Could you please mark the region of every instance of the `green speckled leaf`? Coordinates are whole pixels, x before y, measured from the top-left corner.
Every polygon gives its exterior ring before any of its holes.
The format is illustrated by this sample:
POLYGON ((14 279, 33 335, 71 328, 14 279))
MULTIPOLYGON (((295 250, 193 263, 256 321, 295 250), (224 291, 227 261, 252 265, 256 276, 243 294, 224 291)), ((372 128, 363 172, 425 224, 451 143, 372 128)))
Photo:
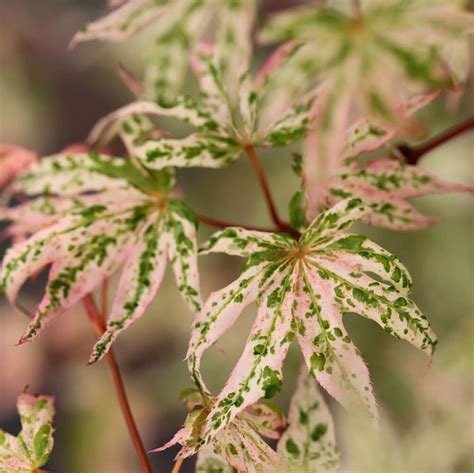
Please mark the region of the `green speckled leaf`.
POLYGON ((53 430, 52 421, 55 413, 54 404, 54 398, 50 396, 37 396, 26 394, 18 396, 17 407, 22 427, 21 431, 16 437, 0 429, 0 471, 7 473, 30 473, 36 471, 47 462, 53 447, 53 430))
POLYGON ((328 392, 345 406, 364 406, 375 418, 378 413, 367 367, 344 327, 342 318, 345 313, 354 312, 373 320, 394 336, 408 341, 421 350, 431 353, 436 343, 435 337, 426 319, 408 296, 411 286, 411 279, 406 269, 396 257, 361 235, 346 233, 347 228, 356 220, 364 217, 368 210, 359 199, 346 199, 320 215, 302 234, 297 242, 288 236, 265 234, 235 228, 218 232, 204 246, 204 252, 219 251, 248 257, 248 262, 240 278, 223 289, 212 294, 205 303, 194 324, 187 358, 191 374, 199 387, 205 391, 205 385, 200 372, 200 361, 204 351, 219 339, 233 324, 247 304, 253 300, 257 301, 258 313, 242 355, 229 378, 206 417, 203 430, 203 443, 207 443, 248 406, 262 397, 270 397, 277 393, 281 385, 281 367, 291 341, 296 337, 304 356, 308 369, 328 392))
POLYGON ((287 461, 291 473, 322 473, 336 471, 339 465, 339 455, 336 444, 333 419, 324 399, 320 392, 314 379, 302 369, 299 377, 297 387, 291 401, 288 419, 289 426, 278 443, 278 450, 287 461))
MULTIPOLYGON (((49 278, 43 298, 20 342, 30 341, 39 335, 47 325, 93 291, 125 263, 125 267, 115 297, 106 332, 96 345, 90 361, 96 361, 106 353, 118 334, 143 315, 157 292, 168 261, 173 268, 178 289, 193 312, 197 312, 201 305, 197 257, 196 219, 191 209, 182 202, 167 195, 174 183, 174 172, 169 169, 157 172, 136 167, 134 161, 120 160, 128 164, 115 165, 112 161, 119 158, 98 157, 89 154, 66 157, 67 164, 84 184, 78 187, 74 195, 42 197, 17 207, 0 209, 0 218, 12 222, 6 233, 17 241, 6 253, 1 268, 0 283, 11 303, 16 304, 17 294, 26 280, 50 265, 49 278), (106 190, 100 191, 87 182, 91 162, 106 175, 106 190), (140 188, 130 183, 137 175, 145 185, 140 188), (28 224, 21 223, 28 216, 28 224)), ((53 187, 50 183, 57 184, 57 166, 53 157, 40 172, 44 184, 61 194, 65 193, 61 186, 53 187)))
POLYGON ((103 18, 87 25, 77 32, 72 41, 72 46, 84 41, 99 39, 111 41, 122 41, 126 39, 172 9, 173 3, 182 3, 169 0, 129 0, 127 3, 103 18))
POLYGON ((446 182, 419 166, 407 165, 395 159, 374 159, 363 165, 355 164, 342 169, 340 173, 330 181, 328 201, 334 204, 342 198, 346 198, 350 196, 362 199, 371 211, 363 219, 369 224, 400 231, 420 229, 436 222, 437 219, 424 216, 410 203, 410 198, 436 193, 461 192, 474 193, 474 188, 468 186, 446 182))
POLYGON ((94 153, 87 154, 60 154, 43 158, 17 177, 11 187, 13 191, 23 192, 29 195, 35 195, 48 193, 66 196, 71 196, 86 192, 125 188, 129 182, 134 182, 134 177, 138 180, 137 184, 143 183, 144 179, 138 176, 138 172, 127 160, 94 153))
POLYGON ((228 425, 214 436, 207 445, 202 445, 202 430, 207 410, 206 404, 215 402, 213 398, 208 398, 206 403, 195 390, 186 392, 185 401, 190 412, 183 426, 169 442, 154 451, 162 451, 178 443, 183 447, 176 458, 185 458, 198 452, 197 471, 202 472, 220 472, 224 473, 236 471, 243 472, 265 473, 269 471, 284 471, 284 461, 282 456, 271 448, 259 435, 265 436, 269 438, 278 439, 285 424, 284 416, 265 404, 254 404, 241 413, 228 425))

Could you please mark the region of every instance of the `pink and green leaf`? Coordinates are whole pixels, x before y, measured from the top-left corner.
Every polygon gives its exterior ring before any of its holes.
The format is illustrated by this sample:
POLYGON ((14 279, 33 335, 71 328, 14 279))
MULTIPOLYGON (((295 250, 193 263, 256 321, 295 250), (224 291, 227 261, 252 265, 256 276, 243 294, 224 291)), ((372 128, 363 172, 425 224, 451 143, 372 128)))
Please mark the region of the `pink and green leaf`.
POLYGON ((363 218, 367 223, 396 230, 413 230, 421 228, 436 222, 436 219, 424 216, 409 202, 410 198, 436 193, 461 192, 474 193, 474 188, 465 185, 450 183, 440 179, 432 173, 418 166, 408 165, 394 159, 375 159, 362 166, 355 165, 342 170, 340 174, 331 180, 328 201, 333 204, 342 198, 353 197, 362 199, 370 210, 363 218))
POLYGON ((36 471, 47 462, 53 448, 53 430, 52 421, 55 413, 54 404, 54 398, 50 396, 39 396, 23 394, 18 397, 17 408, 20 418, 22 429, 16 437, 0 429, 0 471, 11 473, 24 473, 36 471))
POLYGON ((87 25, 77 32, 71 43, 72 46, 84 41, 95 40, 123 41, 150 24, 169 10, 173 8, 173 2, 169 0, 162 0, 158 2, 154 0, 129 0, 128 2, 101 19, 87 25))
POLYGON ((299 377, 296 389, 291 401, 288 418, 289 426, 279 441, 277 450, 286 459, 290 472, 308 473, 336 471, 339 465, 339 453, 336 444, 334 424, 330 411, 313 377, 302 370, 299 377))
POLYGON ((287 297, 291 290, 290 274, 284 265, 276 269, 271 281, 259 297, 258 306, 258 314, 246 343, 243 353, 237 363, 223 389, 219 394, 215 404, 208 415, 203 432, 203 439, 206 444, 213 436, 227 425, 240 412, 263 397, 269 399, 280 391, 282 383, 282 365, 293 336, 292 322, 287 301, 287 297))
POLYGON ((96 343, 88 363, 99 361, 108 351, 119 334, 141 317, 153 299, 161 284, 165 272, 167 256, 164 223, 158 214, 154 214, 143 227, 126 258, 124 267, 113 302, 110 315, 107 320, 106 330, 102 336, 96 343))

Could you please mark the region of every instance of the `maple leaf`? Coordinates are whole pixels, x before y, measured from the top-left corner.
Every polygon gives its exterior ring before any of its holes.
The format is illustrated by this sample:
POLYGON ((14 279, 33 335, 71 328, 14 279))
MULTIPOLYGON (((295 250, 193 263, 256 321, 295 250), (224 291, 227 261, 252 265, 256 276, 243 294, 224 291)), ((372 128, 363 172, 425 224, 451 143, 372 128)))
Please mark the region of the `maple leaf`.
POLYGON ((98 39, 112 41, 124 41, 143 29, 153 24, 155 37, 152 50, 148 54, 145 76, 145 96, 157 100, 161 103, 170 103, 174 101, 185 80, 188 69, 188 57, 194 45, 208 33, 213 21, 217 21, 218 27, 212 26, 219 51, 219 70, 223 73, 228 84, 236 81, 246 67, 250 52, 251 32, 256 12, 257 2, 253 0, 160 0, 130 0, 122 6, 105 17, 86 26, 75 35, 72 41, 72 45, 89 40, 98 39))
POLYGON ((339 465, 339 453, 336 444, 333 419, 324 399, 319 390, 313 377, 307 374, 305 369, 302 369, 299 376, 296 389, 290 404, 288 420, 289 425, 279 441, 277 449, 287 461, 291 472, 305 473, 327 472, 337 470, 339 465))
POLYGON ((178 431, 172 439, 163 446, 152 451, 158 452, 179 444, 183 447, 176 458, 185 458, 199 452, 196 468, 197 472, 211 472, 218 471, 223 473, 236 471, 242 473, 253 471, 260 473, 268 471, 283 471, 285 464, 283 457, 272 449, 260 436, 272 439, 279 439, 285 426, 284 416, 275 406, 265 403, 255 403, 240 413, 223 429, 215 435, 207 445, 202 446, 201 437, 201 430, 210 406, 215 401, 211 398, 204 399, 198 390, 192 389, 183 392, 181 397, 190 412, 182 429, 178 431))
POLYGON ((340 138, 350 124, 352 115, 365 116, 372 122, 378 122, 393 128, 404 124, 406 115, 400 106, 415 96, 453 87, 461 87, 467 76, 469 61, 464 60, 469 53, 467 35, 474 30, 474 15, 449 2, 427 2, 394 0, 369 2, 360 17, 354 17, 334 8, 324 7, 304 7, 277 14, 261 32, 262 41, 289 40, 299 41, 301 46, 292 59, 293 71, 304 70, 308 81, 315 81, 319 88, 319 99, 314 102, 312 113, 315 119, 305 145, 306 162, 306 178, 310 187, 310 212, 312 218, 317 213, 315 208, 321 201, 321 188, 326 186, 329 176, 335 174, 344 154, 344 143, 340 138))
POLYGON ((304 145, 304 157, 302 171, 306 193, 305 201, 308 218, 312 219, 323 208, 331 180, 344 170, 346 164, 355 161, 357 157, 364 153, 372 152, 388 144, 397 136, 418 133, 420 127, 412 117, 420 108, 424 107, 440 95, 435 93, 416 95, 398 106, 397 113, 404 121, 400 123, 390 124, 374 118, 364 117, 360 118, 345 129, 340 128, 338 136, 330 153, 321 153, 318 147, 318 141, 322 138, 315 132, 309 133, 304 145), (339 136, 345 136, 344 140, 340 140, 339 136))
POLYGON ((203 391, 207 390, 200 373, 200 363, 204 351, 217 341, 223 333, 231 327, 248 304, 257 300, 258 312, 243 352, 207 417, 203 433, 204 443, 225 426, 243 409, 262 397, 270 398, 280 390, 282 383, 282 365, 293 338, 297 339, 309 370, 328 393, 345 406, 356 404, 362 405, 376 417, 376 405, 367 367, 346 331, 342 319, 344 313, 353 312, 375 321, 387 332, 430 354, 436 343, 434 335, 425 317, 408 295, 412 285, 409 273, 396 257, 363 236, 344 232, 355 220, 360 218, 368 211, 360 199, 346 199, 320 215, 302 234, 298 242, 286 234, 276 234, 231 228, 216 233, 202 249, 202 253, 219 252, 247 257, 248 261, 240 277, 225 288, 211 294, 195 320, 187 356, 190 372, 197 386, 203 391))
POLYGON ((408 199, 434 193, 463 192, 474 193, 474 188, 465 185, 450 183, 440 179, 432 173, 418 166, 406 164, 396 159, 380 158, 371 160, 364 165, 356 163, 349 163, 340 170, 339 174, 331 179, 329 183, 329 194, 326 199, 330 206, 341 200, 351 197, 360 197, 370 208, 370 212, 362 218, 366 223, 395 230, 414 230, 423 228, 437 222, 437 218, 426 217, 413 207, 408 199))
POLYGON ((33 223, 23 231, 33 233, 31 237, 11 247, 5 255, 0 276, 0 283, 11 303, 15 304, 18 292, 25 281, 37 272, 51 264, 49 278, 44 296, 20 342, 32 341, 54 319, 61 315, 92 291, 123 265, 123 271, 120 278, 105 332, 94 348, 90 361, 97 361, 106 353, 117 336, 144 313, 160 286, 168 260, 172 267, 179 291, 192 311, 198 311, 201 303, 197 262, 196 222, 193 212, 183 202, 172 197, 170 192, 174 184, 174 172, 169 169, 159 172, 148 172, 134 166, 131 161, 94 153, 70 155, 66 153, 44 158, 19 177, 12 185, 13 189, 32 195, 47 193, 58 196, 41 198, 5 212, 7 218, 21 226, 26 214, 33 223))
POLYGON ((2 187, 9 183, 15 176, 17 174, 32 164, 38 159, 38 155, 34 152, 30 150, 13 145, 7 144, 0 144, 0 187, 2 187))
POLYGON ((54 444, 52 421, 55 413, 54 404, 54 398, 50 396, 23 394, 17 398, 17 408, 20 418, 22 429, 16 437, 0 429, 0 471, 7 473, 28 473, 35 472, 48 461, 54 444))
POLYGON ((468 64, 457 64, 459 56, 464 57, 468 48, 467 35, 474 31, 474 15, 450 1, 432 2, 395 0, 369 2, 359 18, 330 7, 303 7, 276 14, 263 29, 261 36, 262 41, 298 40, 304 44, 293 61, 294 69, 303 68, 307 74, 315 76, 321 80, 328 79, 332 82, 331 98, 326 105, 333 113, 341 98, 347 95, 358 104, 361 115, 373 116, 391 121, 395 118, 398 105, 407 100, 407 92, 411 95, 450 86, 463 80, 467 76, 468 64))
MULTIPOLYGON (((319 166, 320 174, 313 180, 308 174, 307 166, 312 159, 305 160, 299 155, 300 163, 296 169, 296 174, 303 178, 307 199, 303 198, 305 192, 301 190, 297 191, 290 204, 290 215, 294 216, 293 224, 295 228, 303 228, 305 220, 305 212, 309 218, 317 211, 328 205, 333 205, 340 200, 352 197, 360 197, 371 210, 362 218, 366 223, 399 231, 420 229, 436 222, 438 219, 425 217, 412 206, 408 199, 434 193, 461 192, 473 193, 474 189, 469 186, 447 182, 421 167, 406 164, 400 159, 381 158, 361 159, 361 155, 381 148, 389 143, 395 137, 403 132, 403 127, 386 126, 382 123, 363 118, 355 122, 345 133, 345 148, 343 161, 332 169, 319 166)), ((433 100, 438 94, 416 96, 402 106, 399 112, 408 120, 418 110, 433 100)))
POLYGON ((89 142, 105 144, 118 132, 131 155, 137 157, 145 167, 158 170, 170 166, 182 167, 199 166, 214 168, 224 167, 238 159, 248 146, 285 146, 300 140, 305 136, 311 119, 310 110, 317 93, 301 96, 302 89, 289 87, 285 93, 283 83, 291 78, 291 71, 287 68, 289 58, 295 53, 297 46, 292 44, 285 45, 274 53, 254 79, 248 72, 239 77, 238 89, 235 93, 218 68, 218 54, 213 44, 200 44, 193 58, 194 70, 200 82, 201 95, 198 101, 188 97, 180 97, 172 106, 164 107, 154 102, 138 101, 116 111, 100 120, 90 134, 89 142), (180 139, 153 136, 154 128, 143 115, 172 116, 192 125, 196 131, 180 139))

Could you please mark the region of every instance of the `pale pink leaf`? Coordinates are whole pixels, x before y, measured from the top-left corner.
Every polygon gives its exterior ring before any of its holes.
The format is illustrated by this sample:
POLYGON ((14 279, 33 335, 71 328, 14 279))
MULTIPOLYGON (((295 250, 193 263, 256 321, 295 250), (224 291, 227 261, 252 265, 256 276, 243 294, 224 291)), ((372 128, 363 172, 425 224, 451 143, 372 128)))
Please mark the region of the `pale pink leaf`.
POLYGON ((211 346, 233 325, 247 305, 256 299, 259 293, 261 281, 267 265, 255 265, 245 270, 238 279, 223 289, 212 293, 203 306, 201 311, 196 317, 193 327, 187 355, 188 365, 191 374, 198 386, 205 387, 200 374, 200 361, 205 350, 211 346))
POLYGON ((298 380, 296 390, 291 401, 288 420, 289 426, 278 443, 278 451, 286 458, 291 472, 309 473, 316 472, 328 472, 337 470, 339 463, 339 454, 336 443, 334 424, 332 417, 327 405, 312 376, 307 374, 306 370, 301 370, 298 380))
POLYGON ((19 396, 17 400, 17 408, 20 418, 22 429, 16 437, 0 429, 0 471, 7 473, 24 473, 36 471, 47 462, 52 450, 54 442, 53 436, 54 430, 52 423, 55 412, 53 396, 25 394, 19 396))
POLYGON ((21 339, 20 343, 30 341, 37 337, 51 321, 63 314, 85 296, 94 290, 117 269, 126 257, 131 239, 131 234, 126 231, 129 215, 96 221, 88 227, 81 226, 81 231, 77 233, 77 239, 72 238, 70 244, 67 249, 68 253, 59 258, 57 254, 50 272, 48 283, 43 298, 38 307, 33 318, 21 339))
POLYGON ((329 194, 327 199, 329 203, 335 203, 342 198, 346 198, 350 196, 362 199, 370 210, 363 219, 369 224, 386 227, 395 230, 412 230, 422 228, 436 222, 434 218, 426 217, 416 210, 409 201, 410 198, 436 193, 461 192, 474 193, 474 188, 464 185, 447 182, 439 178, 432 173, 418 166, 408 165, 394 159, 375 159, 368 162, 365 166, 353 165, 343 170, 331 180, 329 194))
POLYGON ((166 12, 171 6, 173 2, 168 1, 162 2, 157 2, 153 0, 129 0, 129 1, 106 16, 94 22, 87 25, 77 32, 71 42, 71 48, 80 42, 98 39, 112 41, 123 41, 143 28, 147 26, 166 12))
POLYGON ((160 215, 155 213, 141 231, 128 254, 120 280, 114 298, 110 315, 107 320, 106 331, 96 343, 88 363, 99 361, 108 351, 119 334, 141 317, 153 299, 161 284, 166 268, 166 244, 164 224, 159 222, 160 215))
POLYGON ((346 331, 342 321, 342 314, 334 299, 331 285, 319 275, 314 268, 305 267, 302 271, 302 278, 299 283, 297 300, 293 307, 293 313, 298 323, 297 337, 308 368, 322 386, 337 400, 346 407, 363 406, 370 412, 372 416, 377 417, 377 409, 368 369, 346 331))
POLYGON ((262 294, 259 299, 258 313, 248 338, 243 352, 224 387, 217 397, 215 405, 208 414, 206 424, 203 430, 203 439, 206 444, 215 434, 226 426, 241 411, 258 400, 262 397, 271 398, 280 391, 282 382, 282 365, 293 336, 291 320, 287 297, 291 289, 291 274, 284 267, 276 270, 271 281, 262 294))

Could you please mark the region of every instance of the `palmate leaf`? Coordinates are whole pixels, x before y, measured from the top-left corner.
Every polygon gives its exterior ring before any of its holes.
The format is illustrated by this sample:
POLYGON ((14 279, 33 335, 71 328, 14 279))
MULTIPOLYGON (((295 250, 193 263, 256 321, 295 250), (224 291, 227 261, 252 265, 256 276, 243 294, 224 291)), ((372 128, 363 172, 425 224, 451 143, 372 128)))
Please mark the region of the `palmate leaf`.
POLYGON ((474 15, 452 2, 429 2, 392 0, 370 2, 362 12, 363 22, 343 12, 329 7, 316 8, 312 7, 293 9, 276 14, 262 30, 261 39, 266 42, 272 41, 299 40, 305 43, 294 63, 294 68, 303 68, 308 73, 324 78, 342 76, 350 70, 355 74, 345 86, 353 93, 357 92, 360 105, 367 111, 372 111, 375 116, 394 114, 390 104, 400 102, 399 98, 405 87, 426 90, 451 85, 465 75, 467 64, 458 76, 458 69, 450 69, 446 45, 455 43, 458 49, 467 49, 467 42, 458 42, 474 30, 474 15), (391 74, 379 74, 384 71, 390 70, 391 74), (321 44, 327 44, 326 48, 317 47, 321 44), (379 77, 384 77, 385 81, 381 83, 379 77))
POLYGON ((290 472, 301 473, 321 473, 337 470, 339 463, 339 454, 336 444, 333 419, 313 377, 307 374, 305 369, 301 369, 296 390, 291 401, 288 419, 289 425, 279 441, 277 449, 287 461, 290 472))
POLYGON ((315 129, 308 136, 305 142, 305 158, 303 162, 306 196, 306 213, 311 220, 324 206, 331 181, 335 179, 338 174, 342 173, 346 166, 351 165, 359 155, 379 149, 388 144, 397 135, 409 133, 412 128, 416 129, 417 125, 412 117, 418 110, 431 102, 437 97, 439 93, 430 93, 415 96, 398 106, 396 110, 398 116, 404 118, 402 123, 389 124, 377 119, 364 117, 357 120, 349 126, 347 122, 347 109, 335 107, 342 115, 338 117, 336 115, 328 124, 328 133, 320 133, 318 126, 324 118, 323 112, 330 112, 322 100, 318 102, 319 108, 315 113, 318 117, 315 122, 315 129), (345 136, 345 141, 340 139, 341 135, 345 136))
POLYGON ((50 396, 40 396, 23 394, 18 397, 17 408, 20 417, 22 429, 16 437, 0 429, 0 471, 7 473, 30 473, 35 472, 47 462, 53 447, 53 432, 52 421, 55 413, 54 404, 54 398, 50 396))
POLYGON ((97 181, 106 186, 111 181, 110 190, 85 195, 80 193, 74 196, 41 198, 25 205, 5 211, 5 218, 12 220, 15 231, 26 213, 35 222, 42 222, 45 226, 39 230, 33 225, 26 228, 19 227, 25 233, 33 233, 30 238, 15 245, 7 251, 2 264, 0 282, 9 300, 15 305, 19 289, 28 278, 50 265, 49 279, 44 296, 20 342, 31 341, 52 321, 93 291, 123 264, 125 265, 103 337, 96 343, 90 362, 98 360, 107 352, 111 344, 120 333, 143 314, 158 290, 167 262, 171 264, 180 293, 193 312, 198 311, 201 304, 197 263, 196 223, 193 212, 182 202, 170 197, 168 193, 174 181, 174 174, 167 171, 149 174, 125 160, 98 157, 93 155, 44 158, 45 164, 28 170, 13 186, 33 193, 38 189, 37 182, 67 195, 60 183, 67 181, 72 175, 79 191, 97 191, 97 181), (52 170, 48 181, 47 177, 48 170, 52 170), (68 166, 61 167, 65 159, 68 166))
POLYGON ((195 44, 205 36, 213 20, 217 20, 218 25, 214 39, 218 45, 218 55, 219 71, 227 80, 230 88, 234 89, 240 75, 247 69, 251 48, 251 30, 256 12, 257 2, 253 0, 179 0, 129 0, 125 5, 101 19, 88 25, 78 32, 73 39, 72 44, 87 40, 98 39, 113 41, 123 41, 153 23, 154 45, 148 55, 145 75, 146 97, 157 100, 161 103, 172 103, 176 98, 185 80, 188 68, 186 60, 195 44))
MULTIPOLYGON (((275 74, 278 80, 283 79, 278 74, 280 65, 284 72, 288 61, 296 48, 289 47, 271 57, 255 80, 247 72, 239 76, 238 86, 235 95, 227 86, 229 81, 225 82, 226 75, 220 70, 218 46, 211 44, 199 44, 192 59, 193 69, 200 83, 201 96, 198 102, 188 97, 180 97, 172 106, 166 107, 147 101, 138 101, 122 108, 103 118, 94 128, 89 138, 89 142, 105 144, 115 135, 119 134, 131 155, 136 157, 146 168, 158 170, 171 166, 182 167, 194 166, 216 168, 227 166, 239 158, 247 146, 285 146, 303 139, 311 123, 311 105, 317 99, 318 93, 302 94, 304 88, 298 88, 287 94, 282 92, 285 83, 279 82, 277 88, 270 77, 275 74), (172 116, 193 126, 196 130, 183 138, 177 139, 154 135, 153 128, 144 115, 163 116, 172 116)), ((289 78, 287 70, 283 76, 289 78)))
MULTIPOLYGON (((323 199, 328 180, 335 173, 344 156, 345 150, 340 138, 341 132, 349 126, 351 113, 360 116, 365 116, 373 127, 368 129, 369 134, 382 128, 397 128, 405 122, 406 115, 400 106, 415 97, 460 85, 466 76, 468 61, 459 68, 459 54, 468 49, 467 34, 474 32, 474 15, 451 2, 426 2, 394 0, 369 2, 360 20, 331 7, 293 9, 276 15, 264 28, 261 36, 264 41, 299 41, 300 47, 292 59, 293 70, 305 73, 309 83, 323 88, 322 98, 314 104, 315 123, 307 141, 306 178, 309 219, 314 218, 323 199), (450 60, 451 53, 456 59, 450 60)), ((357 138, 366 135, 363 129, 357 138)))
POLYGON ((186 167, 199 166, 214 168, 224 167, 239 158, 242 151, 237 142, 231 138, 218 122, 217 123, 210 112, 189 98, 183 98, 173 107, 166 108, 151 102, 142 101, 131 104, 116 111, 100 120, 90 134, 89 141, 94 142, 100 141, 104 142, 111 138, 115 133, 119 133, 131 155, 136 156, 147 168, 159 170, 172 166, 179 167, 186 167), (150 134, 149 122, 142 115, 172 116, 196 127, 197 131, 182 139, 160 138, 153 138, 150 134))
POLYGON ((378 323, 384 330, 396 337, 406 340, 418 348, 430 354, 436 342, 426 319, 408 296, 411 286, 411 279, 406 269, 396 257, 361 235, 350 234, 345 232, 354 220, 361 218, 368 211, 360 199, 347 199, 320 215, 303 233, 298 241, 284 235, 276 235, 239 229, 227 229, 214 235, 202 252, 219 251, 250 258, 240 278, 223 289, 211 294, 196 319, 193 329, 187 358, 191 374, 200 388, 206 390, 199 368, 202 355, 236 320, 246 305, 256 299, 258 306, 258 313, 242 355, 208 415, 202 432, 204 444, 208 442, 242 410, 262 397, 271 397, 279 391, 282 383, 281 367, 291 342, 295 336, 305 358, 308 369, 332 396, 346 406, 362 405, 375 417, 376 405, 367 368, 341 322, 345 312, 355 312, 378 323))
POLYGON ((227 426, 216 435, 208 445, 202 447, 200 439, 201 431, 206 414, 213 399, 208 398, 206 403, 198 390, 188 390, 181 395, 190 412, 183 427, 168 443, 153 451, 161 451, 179 443, 183 447, 176 458, 185 458, 199 451, 197 462, 197 471, 210 473, 215 471, 224 472, 252 472, 263 473, 267 471, 284 471, 285 464, 282 456, 276 452, 263 440, 261 436, 272 439, 278 439, 285 425, 284 415, 277 409, 270 405, 262 403, 256 403, 241 413, 227 426))
POLYGON ((411 198, 435 193, 462 192, 474 193, 474 188, 459 184, 450 183, 440 179, 432 173, 418 166, 408 165, 397 159, 373 159, 364 165, 352 164, 342 168, 337 176, 333 177, 329 183, 329 194, 327 200, 331 206, 338 201, 350 197, 359 197, 370 207, 371 211, 362 219, 370 224, 400 231, 420 229, 436 222, 437 219, 424 216, 409 202, 411 198))

